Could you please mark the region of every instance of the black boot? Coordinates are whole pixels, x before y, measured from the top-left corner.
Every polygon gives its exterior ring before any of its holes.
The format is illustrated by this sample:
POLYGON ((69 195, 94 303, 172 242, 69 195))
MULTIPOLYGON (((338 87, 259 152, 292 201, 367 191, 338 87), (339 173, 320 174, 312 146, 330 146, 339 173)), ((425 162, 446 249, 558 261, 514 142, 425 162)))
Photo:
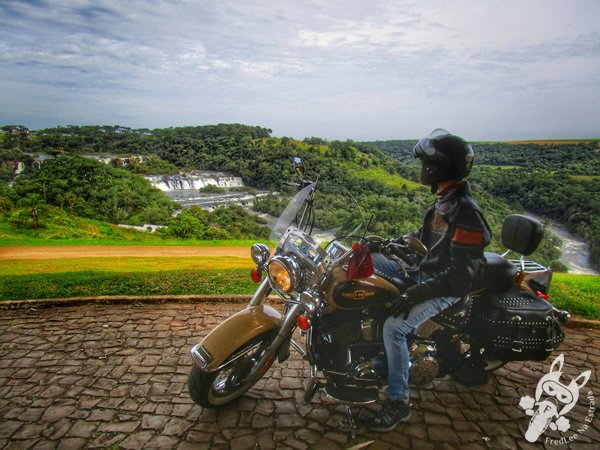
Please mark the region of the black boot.
POLYGON ((398 423, 407 421, 410 417, 410 409, 408 404, 403 400, 391 400, 387 399, 384 403, 381 411, 367 422, 369 429, 373 431, 384 432, 390 431, 395 428, 398 423))
POLYGON ((481 360, 477 360, 473 359, 473 360, 468 361, 459 368, 452 371, 451 375, 454 380, 467 387, 472 387, 486 384, 489 380, 489 373, 485 371, 485 363, 481 360))

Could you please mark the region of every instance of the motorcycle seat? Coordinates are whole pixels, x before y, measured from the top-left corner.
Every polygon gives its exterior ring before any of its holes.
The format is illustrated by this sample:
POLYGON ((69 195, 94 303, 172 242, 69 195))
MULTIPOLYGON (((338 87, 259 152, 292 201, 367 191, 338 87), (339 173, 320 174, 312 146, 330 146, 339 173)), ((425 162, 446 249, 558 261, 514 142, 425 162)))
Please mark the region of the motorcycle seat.
POLYGON ((500 255, 492 252, 485 252, 486 264, 476 277, 470 290, 475 291, 486 289, 497 291, 501 291, 508 290, 514 283, 516 279, 518 271, 516 267, 509 261, 500 255))

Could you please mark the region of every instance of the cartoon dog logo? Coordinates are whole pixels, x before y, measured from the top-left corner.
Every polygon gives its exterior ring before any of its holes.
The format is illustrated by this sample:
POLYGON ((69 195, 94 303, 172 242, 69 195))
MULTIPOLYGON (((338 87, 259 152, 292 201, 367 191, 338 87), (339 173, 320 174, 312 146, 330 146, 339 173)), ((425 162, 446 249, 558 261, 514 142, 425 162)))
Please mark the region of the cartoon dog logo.
POLYGON ((591 370, 585 371, 567 385, 560 382, 564 360, 564 355, 560 354, 553 362, 550 368, 550 372, 542 377, 538 383, 534 399, 528 396, 522 397, 519 406, 525 410, 526 414, 532 416, 525 438, 530 442, 535 442, 544 431, 549 427, 553 430, 566 431, 570 428, 570 422, 565 416, 576 404, 579 398, 579 391, 588 381, 591 375, 591 370))

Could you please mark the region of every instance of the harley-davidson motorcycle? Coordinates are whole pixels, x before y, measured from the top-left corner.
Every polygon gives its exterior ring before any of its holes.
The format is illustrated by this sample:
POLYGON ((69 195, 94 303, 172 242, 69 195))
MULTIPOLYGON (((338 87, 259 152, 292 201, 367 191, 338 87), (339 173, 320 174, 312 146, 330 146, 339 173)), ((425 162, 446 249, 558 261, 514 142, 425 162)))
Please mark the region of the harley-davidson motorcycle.
MULTIPOLYGON (((315 214, 314 202, 318 183, 303 179, 304 165, 295 157, 295 169, 299 177, 298 190, 273 227, 272 239, 278 242, 273 255, 266 245, 258 243, 251 247, 251 256, 257 267, 251 271, 252 279, 260 285, 247 306, 220 324, 191 350, 193 363, 188 382, 189 393, 196 404, 206 408, 217 408, 228 404, 243 394, 262 378, 276 360, 281 364, 289 357, 291 347, 299 352, 310 367, 304 398, 308 403, 319 389, 346 405, 347 417, 343 424, 355 437, 356 429, 351 407, 375 402, 379 397, 379 388, 385 385, 387 376, 386 359, 382 329, 391 307, 414 282, 419 269, 418 262, 428 250, 412 235, 391 239, 354 233, 320 244, 314 234, 315 214), (264 303, 272 292, 282 299, 279 309, 264 303), (305 342, 298 342, 294 333, 298 327, 305 342)), ((555 308, 547 301, 552 271, 524 258, 536 249, 542 237, 543 227, 538 221, 522 215, 511 215, 504 220, 500 241, 509 250, 503 255, 485 252, 487 263, 473 284, 472 293, 420 326, 408 340, 411 360, 409 380, 412 385, 425 385, 435 378, 450 375, 463 384, 473 385, 487 382, 487 373, 511 361, 544 359, 561 344, 564 337, 561 326, 569 320, 569 313, 555 308), (523 256, 515 260, 505 258, 510 249, 523 256)))

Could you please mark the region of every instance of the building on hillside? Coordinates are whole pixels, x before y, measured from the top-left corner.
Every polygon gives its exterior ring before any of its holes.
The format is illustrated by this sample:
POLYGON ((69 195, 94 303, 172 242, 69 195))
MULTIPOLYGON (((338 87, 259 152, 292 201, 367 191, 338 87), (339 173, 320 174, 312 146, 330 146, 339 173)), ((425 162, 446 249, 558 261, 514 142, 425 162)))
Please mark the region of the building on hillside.
POLYGON ((29 134, 29 130, 28 128, 21 125, 18 125, 14 126, 10 126, 5 129, 5 132, 10 135, 27 135, 29 134))

